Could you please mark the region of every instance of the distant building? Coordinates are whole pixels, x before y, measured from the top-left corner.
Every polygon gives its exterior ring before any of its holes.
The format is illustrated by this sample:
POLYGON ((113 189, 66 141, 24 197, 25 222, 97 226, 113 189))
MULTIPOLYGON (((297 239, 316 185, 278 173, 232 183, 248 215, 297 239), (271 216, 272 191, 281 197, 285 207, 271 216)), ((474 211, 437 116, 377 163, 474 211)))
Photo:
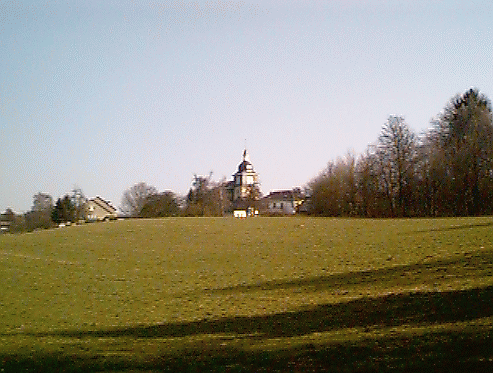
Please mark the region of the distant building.
POLYGON ((15 214, 9 207, 4 213, 0 214, 0 233, 5 233, 11 231, 13 220, 14 222, 15 216, 15 214))
POLYGON ((247 150, 245 149, 243 153, 243 160, 238 166, 237 172, 233 174, 233 180, 229 181, 224 184, 228 193, 228 197, 232 204, 232 208, 229 212, 235 217, 241 218, 260 215, 259 213, 267 215, 293 215, 299 213, 306 213, 307 203, 307 198, 303 190, 299 187, 288 190, 271 191, 266 197, 261 197, 259 178, 250 160, 247 150))
POLYGON ((304 194, 300 188, 295 188, 291 190, 287 190, 273 191, 263 198, 262 201, 263 208, 262 212, 272 215, 293 215, 299 212, 300 207, 304 201, 304 194))
POLYGON ((108 202, 101 198, 98 196, 94 198, 87 201, 86 206, 87 221, 99 221, 115 219, 117 218, 117 209, 108 202))
POLYGON ((258 207, 261 194, 259 186, 258 175, 255 171, 248 154, 246 148, 243 153, 243 160, 239 165, 237 171, 233 176, 233 180, 227 183, 226 187, 229 193, 230 199, 232 203, 234 216, 238 217, 258 215, 258 207))
POLYGON ((0 233, 2 233, 9 232, 10 230, 11 225, 11 221, 5 220, 2 217, 0 220, 0 233))

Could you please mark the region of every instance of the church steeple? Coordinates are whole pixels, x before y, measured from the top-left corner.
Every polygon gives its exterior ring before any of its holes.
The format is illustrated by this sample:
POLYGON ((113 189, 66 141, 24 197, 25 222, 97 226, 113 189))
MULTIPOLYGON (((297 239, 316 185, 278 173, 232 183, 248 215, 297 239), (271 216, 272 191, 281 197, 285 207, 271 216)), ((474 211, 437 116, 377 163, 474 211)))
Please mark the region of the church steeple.
POLYGON ((242 162, 238 166, 238 171, 233 175, 232 198, 233 202, 247 198, 251 196, 253 190, 258 189, 258 176, 254 169, 249 156, 246 146, 243 152, 243 158, 242 162))
POLYGON ((246 148, 245 147, 243 154, 243 161, 245 161, 250 162, 249 155, 246 148))

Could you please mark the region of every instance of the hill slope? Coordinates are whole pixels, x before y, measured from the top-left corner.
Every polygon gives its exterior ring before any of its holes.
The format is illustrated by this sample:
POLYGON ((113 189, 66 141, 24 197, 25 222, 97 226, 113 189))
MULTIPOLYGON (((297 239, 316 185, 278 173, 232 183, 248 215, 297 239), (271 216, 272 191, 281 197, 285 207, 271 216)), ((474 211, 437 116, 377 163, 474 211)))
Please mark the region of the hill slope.
POLYGON ((493 365, 493 231, 491 218, 372 220, 367 219, 263 218, 245 220, 177 218, 171 219, 121 221, 72 227, 29 234, 0 236, 0 366, 13 371, 20 369, 77 371, 168 370, 291 371, 384 371, 449 370, 453 367, 481 371, 493 365))

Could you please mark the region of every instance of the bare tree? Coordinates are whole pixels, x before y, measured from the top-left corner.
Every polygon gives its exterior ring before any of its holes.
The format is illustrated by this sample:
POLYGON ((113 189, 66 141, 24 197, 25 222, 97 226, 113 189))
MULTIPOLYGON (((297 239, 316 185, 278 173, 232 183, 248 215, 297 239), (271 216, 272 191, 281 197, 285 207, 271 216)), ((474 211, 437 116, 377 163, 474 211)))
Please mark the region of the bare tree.
POLYGON ((493 214, 493 116, 490 101, 476 89, 471 89, 451 99, 439 117, 432 121, 432 128, 420 138, 413 133, 402 116, 390 116, 384 125, 375 145, 369 146, 367 152, 355 162, 348 158, 345 162, 339 159, 335 162, 330 162, 326 169, 309 183, 311 213, 325 215, 342 215, 353 214, 370 217, 409 216, 436 216, 493 214))
POLYGON ((144 181, 136 184, 132 187, 124 192, 122 199, 120 209, 125 215, 135 217, 139 216, 144 206, 148 200, 150 196, 158 194, 158 190, 153 186, 147 185, 144 181))
POLYGON ((416 138, 414 134, 410 129, 402 116, 390 116, 382 128, 381 133, 378 139, 377 150, 377 155, 380 166, 380 175, 383 186, 391 207, 392 215, 403 216, 407 215, 407 206, 406 201, 409 201, 409 195, 411 188, 412 172, 416 151, 416 138))
POLYGON ((374 145, 369 145, 366 151, 358 160, 355 171, 356 177, 356 202, 358 214, 367 217, 383 217, 388 208, 382 206, 387 202, 387 198, 383 198, 383 189, 379 179, 380 171, 379 164, 374 145))
POLYGON ((82 220, 86 218, 86 207, 87 199, 84 194, 81 188, 74 186, 73 190, 72 191, 71 200, 75 210, 75 220, 77 221, 82 220))

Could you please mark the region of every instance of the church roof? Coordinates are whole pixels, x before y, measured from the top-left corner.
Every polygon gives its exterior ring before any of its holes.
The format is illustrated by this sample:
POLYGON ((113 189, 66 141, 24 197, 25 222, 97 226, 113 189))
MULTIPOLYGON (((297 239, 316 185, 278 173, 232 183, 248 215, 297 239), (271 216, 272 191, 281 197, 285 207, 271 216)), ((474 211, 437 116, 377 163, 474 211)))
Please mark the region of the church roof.
POLYGON ((247 172, 251 172, 253 173, 255 172, 252 164, 249 159, 249 156, 247 150, 245 149, 243 153, 243 161, 239 164, 237 173, 247 172))
POLYGON ((240 163, 238 167, 238 173, 241 173, 247 171, 254 172, 253 165, 248 161, 244 161, 240 163))

